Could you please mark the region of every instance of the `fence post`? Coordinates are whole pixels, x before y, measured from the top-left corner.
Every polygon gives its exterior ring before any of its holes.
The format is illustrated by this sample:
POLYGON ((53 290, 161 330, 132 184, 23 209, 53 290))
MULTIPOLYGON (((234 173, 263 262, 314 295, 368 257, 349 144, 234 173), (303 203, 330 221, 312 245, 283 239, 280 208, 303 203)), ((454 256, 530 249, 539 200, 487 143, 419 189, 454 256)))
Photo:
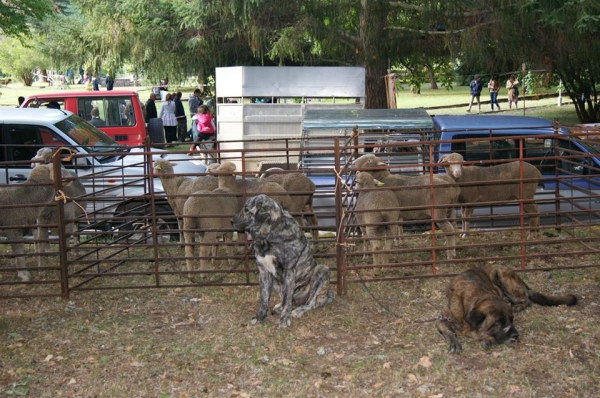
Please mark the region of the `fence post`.
MULTIPOLYGON (((57 230, 59 250, 60 277, 61 291, 61 295, 65 298, 69 298, 70 292, 68 278, 68 256, 69 244, 68 239, 71 238, 66 236, 65 224, 70 220, 65 220, 64 203, 68 199, 64 194, 62 182, 62 173, 60 152, 60 148, 54 157, 51 158, 54 177, 54 186, 56 194, 55 198, 57 216, 57 230)), ((40 167, 44 166, 36 166, 40 167)))
POLYGON ((339 137, 336 137, 334 141, 334 171, 336 175, 335 184, 336 223, 337 227, 336 238, 336 253, 337 285, 337 295, 345 295, 347 291, 346 284, 346 278, 345 233, 345 229, 343 223, 342 183, 341 178, 341 166, 340 157, 341 159, 340 142, 339 137))

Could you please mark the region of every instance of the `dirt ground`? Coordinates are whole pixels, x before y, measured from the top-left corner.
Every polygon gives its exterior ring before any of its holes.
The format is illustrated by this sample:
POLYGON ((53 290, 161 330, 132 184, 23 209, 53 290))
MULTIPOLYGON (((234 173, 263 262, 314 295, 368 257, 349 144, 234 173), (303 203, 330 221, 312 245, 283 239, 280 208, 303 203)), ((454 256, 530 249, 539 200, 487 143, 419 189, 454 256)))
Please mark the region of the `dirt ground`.
POLYGON ((258 287, 217 287, 77 292, 68 299, 5 299, 0 312, 0 394, 11 396, 50 397, 468 397, 600 397, 600 288, 600 268, 530 273, 522 275, 531 287, 544 292, 573 292, 581 301, 576 307, 532 307, 516 315, 515 324, 520 334, 519 343, 483 350, 475 341, 461 338, 464 350, 461 354, 448 354, 443 340, 437 333, 433 323, 444 303, 444 291, 448 279, 427 279, 351 285, 346 296, 336 297, 331 305, 308 313, 302 318, 293 320, 291 328, 277 329, 277 317, 269 316, 264 324, 252 326, 248 322, 258 307, 258 287))

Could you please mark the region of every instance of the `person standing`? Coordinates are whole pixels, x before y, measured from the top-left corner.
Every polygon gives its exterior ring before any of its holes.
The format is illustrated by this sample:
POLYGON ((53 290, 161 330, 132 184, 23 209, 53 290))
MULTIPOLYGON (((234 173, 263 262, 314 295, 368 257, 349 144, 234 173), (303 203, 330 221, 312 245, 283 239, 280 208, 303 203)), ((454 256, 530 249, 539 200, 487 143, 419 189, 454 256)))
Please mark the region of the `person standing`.
MULTIPOLYGON (((198 112, 193 119, 193 123, 196 123, 196 127, 195 131, 198 135, 194 137, 194 143, 190 147, 190 151, 196 150, 196 143, 203 141, 216 141, 216 129, 214 121, 210 112, 210 108, 206 105, 202 105, 198 107, 198 112)), ((214 149, 214 143, 213 146, 214 149)))
POLYGON ((176 106, 171 93, 168 93, 162 105, 160 110, 159 117, 163 120, 163 124, 165 132, 165 136, 167 143, 171 143, 177 139, 177 119, 175 115, 176 106))
POLYGON ((18 103, 17 108, 20 108, 25 100, 25 97, 21 96, 19 96, 18 99, 18 103))
POLYGON ((99 75, 100 74, 96 73, 92 81, 92 85, 93 91, 99 91, 100 79, 99 75))
POLYGON ((508 93, 508 101, 509 109, 512 109, 512 104, 514 103, 516 110, 518 107, 518 94, 519 96, 518 86, 519 82, 518 81, 514 75, 510 75, 509 79, 507 81, 506 86, 508 93))
POLYGON ((198 88, 196 88, 193 93, 193 94, 189 96, 188 103, 189 113, 191 116, 196 114, 198 111, 198 107, 203 104, 203 102, 201 98, 201 90, 198 88))
POLYGON ((480 98, 481 92, 483 88, 483 84, 481 81, 480 75, 476 74, 470 84, 470 91, 471 97, 469 105, 467 112, 470 112, 474 101, 476 99, 478 107, 478 110, 481 111, 480 100, 480 98))
POLYGON ((114 78, 109 74, 107 74, 105 84, 106 82, 106 90, 108 91, 112 91, 114 86, 114 78))
POLYGON ((156 94, 152 93, 151 93, 145 105, 146 111, 145 118, 145 122, 148 123, 150 119, 158 117, 157 110, 155 102, 156 98, 156 94))
POLYGON ((491 110, 494 111, 494 104, 495 104, 498 110, 499 111, 500 111, 500 107, 498 102, 497 99, 500 87, 500 85, 498 79, 494 76, 493 75, 488 83, 488 87, 490 94, 490 98, 491 110))
POLYGON ((176 106, 175 115, 177 119, 177 140, 180 142, 184 142, 186 137, 187 129, 187 120, 184 107, 181 100, 182 96, 182 92, 178 91, 175 95, 174 101, 176 106))

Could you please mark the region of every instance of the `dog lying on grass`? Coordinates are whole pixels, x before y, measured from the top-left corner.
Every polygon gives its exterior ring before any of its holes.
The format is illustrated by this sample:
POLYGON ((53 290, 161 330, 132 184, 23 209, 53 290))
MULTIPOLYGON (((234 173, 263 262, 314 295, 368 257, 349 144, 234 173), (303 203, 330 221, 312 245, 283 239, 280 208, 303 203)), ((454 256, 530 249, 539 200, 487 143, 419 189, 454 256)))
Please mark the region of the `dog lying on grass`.
POLYGON ((231 220, 233 228, 240 232, 246 232, 252 240, 259 273, 260 299, 259 310, 252 320, 253 324, 264 321, 267 314, 270 295, 273 288, 279 293, 282 301, 273 308, 272 314, 280 312, 279 327, 285 328, 290 325, 290 316, 297 318, 308 311, 330 303, 333 299, 333 294, 329 289, 330 270, 324 265, 317 264, 311 253, 309 243, 294 218, 277 203, 266 195, 261 194, 247 200, 243 208, 231 220))
POLYGON ((483 348, 487 348, 493 345, 517 341, 519 335, 513 324, 513 311, 518 312, 530 306, 532 302, 544 306, 573 305, 577 304, 577 298, 571 294, 552 296, 547 295, 531 290, 525 283, 514 271, 493 266, 483 266, 469 269, 453 278, 448 287, 447 294, 448 303, 442 313, 442 318, 436 322, 437 329, 447 342, 449 351, 454 353, 461 352, 462 348, 456 337, 457 334, 467 335, 479 340, 483 348))

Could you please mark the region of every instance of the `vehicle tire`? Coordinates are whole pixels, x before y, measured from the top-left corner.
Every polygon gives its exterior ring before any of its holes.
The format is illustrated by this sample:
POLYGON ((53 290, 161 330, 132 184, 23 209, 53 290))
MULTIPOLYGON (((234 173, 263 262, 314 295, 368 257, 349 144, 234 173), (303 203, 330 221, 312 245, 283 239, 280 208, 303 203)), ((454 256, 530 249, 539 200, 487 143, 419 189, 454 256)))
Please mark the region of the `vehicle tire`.
MULTIPOLYGON (((128 241, 135 244, 152 244, 152 234, 148 227, 152 223, 148 217, 149 205, 135 202, 131 202, 117 211, 128 218, 127 222, 115 226, 120 232, 124 232, 128 241)), ((164 233, 159 232, 158 237, 158 243, 163 244, 169 241, 179 241, 178 225, 171 207, 167 204, 156 204, 156 213, 157 217, 156 221, 159 231, 164 229, 164 233)))
POLYGON ((159 143, 161 144, 166 142, 164 129, 163 122, 161 118, 150 118, 148 125, 148 136, 152 143, 159 143))

